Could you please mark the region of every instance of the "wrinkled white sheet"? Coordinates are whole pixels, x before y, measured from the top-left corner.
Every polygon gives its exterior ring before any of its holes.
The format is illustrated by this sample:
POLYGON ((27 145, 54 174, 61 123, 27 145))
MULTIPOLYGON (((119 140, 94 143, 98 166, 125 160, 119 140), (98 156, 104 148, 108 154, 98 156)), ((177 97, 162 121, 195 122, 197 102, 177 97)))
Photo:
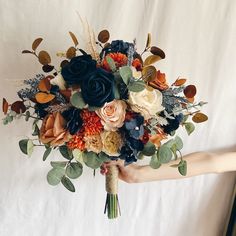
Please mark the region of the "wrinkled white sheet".
MULTIPOLYGON (((105 28, 109 29, 112 38, 130 41, 136 36, 140 52, 144 47, 147 33, 151 31, 153 44, 158 46, 166 52, 166 59, 158 63, 158 68, 165 72, 169 81, 173 82, 179 76, 185 77, 198 86, 198 99, 210 102, 202 110, 209 115, 209 122, 197 126, 195 133, 188 138, 184 131, 179 132, 185 143, 184 153, 224 148, 228 150, 235 146, 236 134, 235 107, 236 95, 236 1, 224 0, 193 1, 185 0, 148 0, 85 0, 37 0, 0 0, 0 97, 8 97, 10 101, 14 101, 18 87, 14 80, 30 78, 41 69, 36 59, 29 55, 21 55, 21 49, 29 49, 33 40, 40 36, 45 39, 40 48, 49 50, 56 62, 55 52, 66 50, 72 44, 67 31, 72 31, 78 36, 82 48, 84 44, 82 28, 76 11, 86 18, 96 33, 105 28)), ((49 161, 42 162, 42 149, 37 150, 29 160, 23 156, 18 149, 18 140, 30 133, 30 127, 21 120, 7 126, 0 125, 0 236, 128 236, 218 236, 222 235, 232 193, 235 173, 205 175, 188 179, 139 184, 132 185, 120 182, 119 192, 122 215, 119 219, 112 221, 107 220, 103 213, 105 197, 104 178, 99 173, 93 179, 92 171, 86 168, 82 177, 74 182, 78 191, 73 194, 67 191, 62 186, 52 187, 46 183, 46 174, 50 168, 49 161)), ((54 154, 50 159, 58 159, 60 155, 54 154)))

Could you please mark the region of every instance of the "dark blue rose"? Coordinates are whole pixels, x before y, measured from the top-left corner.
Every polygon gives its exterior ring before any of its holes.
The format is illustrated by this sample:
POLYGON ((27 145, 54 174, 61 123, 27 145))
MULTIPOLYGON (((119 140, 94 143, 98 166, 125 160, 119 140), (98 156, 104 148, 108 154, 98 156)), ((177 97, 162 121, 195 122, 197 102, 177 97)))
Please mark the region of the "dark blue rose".
POLYGON ((90 73, 96 70, 96 61, 92 59, 91 55, 82 55, 80 56, 79 56, 72 58, 70 62, 63 67, 61 73, 64 79, 68 85, 72 85, 79 84, 84 80, 88 73, 90 73))
POLYGON ((111 53, 115 53, 119 52, 123 54, 127 55, 128 51, 130 45, 134 45, 131 43, 125 42, 122 40, 116 40, 112 41, 110 45, 106 47, 102 50, 102 56, 105 51, 105 54, 111 53))
POLYGON ((163 127, 165 133, 170 134, 172 134, 170 133, 178 129, 179 128, 179 124, 182 122, 183 118, 183 114, 180 114, 174 117, 176 118, 173 119, 167 119, 168 123, 168 125, 164 126, 163 127))
POLYGON ((114 94, 114 85, 115 87, 114 81, 115 83, 113 74, 106 71, 100 68, 99 68, 87 75, 86 80, 85 78, 81 84, 81 90, 84 101, 90 106, 101 107, 107 102, 113 101, 115 97, 114 94))

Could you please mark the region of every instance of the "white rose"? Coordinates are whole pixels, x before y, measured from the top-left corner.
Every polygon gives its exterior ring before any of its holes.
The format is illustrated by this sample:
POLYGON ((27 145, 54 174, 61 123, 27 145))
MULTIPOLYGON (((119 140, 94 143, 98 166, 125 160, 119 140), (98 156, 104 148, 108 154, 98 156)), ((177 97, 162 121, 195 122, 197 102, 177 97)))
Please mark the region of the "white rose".
POLYGON ((65 84, 66 84, 64 79, 61 74, 58 74, 57 76, 50 80, 50 83, 53 85, 57 85, 61 90, 65 90, 66 89, 65 84))
POLYGON ((121 100, 113 100, 113 101, 106 103, 105 103, 103 107, 97 110, 96 111, 97 115, 101 118, 101 122, 103 125, 105 130, 110 131, 115 131, 119 128, 122 127, 125 119, 126 110, 127 106, 125 102, 121 100))
POLYGON ((130 92, 129 95, 129 99, 128 101, 131 107, 135 112, 139 112, 140 113, 144 116, 145 120, 149 119, 154 116, 158 113, 165 109, 164 108, 162 105, 162 101, 163 97, 161 92, 159 90, 151 89, 146 89, 146 88, 140 92, 130 92))

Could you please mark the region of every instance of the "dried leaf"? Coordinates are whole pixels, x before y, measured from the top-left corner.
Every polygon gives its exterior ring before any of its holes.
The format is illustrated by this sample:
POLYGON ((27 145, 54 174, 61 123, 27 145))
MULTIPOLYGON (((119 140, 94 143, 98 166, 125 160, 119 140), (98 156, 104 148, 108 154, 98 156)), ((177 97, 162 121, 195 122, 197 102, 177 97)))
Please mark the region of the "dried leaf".
POLYGON ((109 40, 110 36, 110 35, 108 30, 102 30, 98 35, 98 39, 101 43, 105 43, 109 40))
POLYGON ((76 48, 75 47, 71 47, 67 50, 66 55, 66 57, 69 59, 71 59, 76 56, 76 48))
POLYGON ((201 123, 207 121, 208 119, 207 115, 204 114, 199 112, 200 113, 196 113, 192 118, 192 120, 196 123, 201 123))
POLYGON ((150 65, 162 59, 160 56, 155 55, 151 55, 147 57, 144 62, 144 66, 150 65))
POLYGON ((3 99, 2 106, 2 110, 5 116, 7 113, 9 105, 6 99, 4 97, 3 99))
POLYGON ((143 78, 146 82, 150 82, 154 80, 155 80, 157 73, 156 68, 153 66, 147 66, 143 68, 142 73, 143 78))
POLYGON ((186 84, 184 83, 188 80, 184 79, 177 79, 174 83, 173 85, 176 86, 182 86, 184 84, 186 84))
POLYGON ((150 52, 154 55, 160 56, 163 60, 165 58, 165 54, 163 50, 155 46, 152 46, 150 50, 150 52))
POLYGON ((50 91, 51 87, 51 86, 50 82, 48 78, 45 78, 41 80, 38 85, 38 89, 43 92, 47 92, 50 91))
POLYGON ((54 66, 50 65, 44 65, 42 68, 42 70, 46 73, 51 72, 54 68, 54 66))
POLYGON ((55 97, 56 96, 52 94, 42 93, 44 92, 41 92, 37 93, 35 97, 37 102, 42 104, 47 103, 54 99, 55 97))
POLYGON ((148 33, 146 45, 146 48, 149 48, 151 44, 151 35, 152 34, 148 33))
POLYGON ((195 86, 193 85, 188 85, 184 90, 184 95, 188 98, 192 98, 196 95, 196 91, 197 91, 195 86))
POLYGON ((44 39, 40 38, 37 38, 37 40, 36 38, 32 44, 32 49, 34 52, 42 41, 44 39))
POLYGON ((47 53, 49 52, 44 51, 40 51, 38 55, 38 59, 39 61, 42 65, 46 65, 51 63, 51 59, 49 54, 47 53))
POLYGON ((62 68, 68 64, 70 62, 67 60, 63 60, 60 65, 61 69, 62 68))
POLYGON ((22 53, 23 54, 29 53, 32 54, 32 52, 28 50, 23 50, 22 53))
POLYGON ((194 97, 190 98, 187 98, 188 102, 193 103, 194 101, 194 97))
POLYGON ((77 39, 75 35, 73 34, 75 33, 69 32, 70 35, 74 43, 75 47, 79 45, 77 44, 79 44, 77 39))
POLYGON ((26 107, 23 102, 24 101, 18 101, 14 102, 11 106, 11 110, 16 112, 17 114, 24 113, 26 111, 26 107))
POLYGON ((71 90, 67 89, 65 90, 60 90, 60 95, 61 93, 63 97, 68 101, 70 101, 71 93, 72 95, 71 90))

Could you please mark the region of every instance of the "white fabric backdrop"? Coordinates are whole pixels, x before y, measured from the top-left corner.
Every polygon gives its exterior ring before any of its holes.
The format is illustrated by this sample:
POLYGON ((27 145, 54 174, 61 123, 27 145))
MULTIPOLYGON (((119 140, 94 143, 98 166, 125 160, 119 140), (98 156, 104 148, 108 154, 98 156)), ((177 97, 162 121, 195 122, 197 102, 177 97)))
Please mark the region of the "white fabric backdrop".
MULTIPOLYGON (((79 36, 80 44, 84 45, 81 25, 76 10, 85 18, 85 15, 97 34, 101 29, 108 28, 113 39, 123 39, 130 41, 136 36, 140 52, 145 44, 147 32, 152 32, 153 43, 162 48, 166 53, 166 59, 157 64, 172 83, 179 76, 186 77, 198 87, 198 99, 210 102, 203 110, 209 117, 209 122, 197 126, 195 133, 188 138, 184 131, 179 133, 185 141, 184 153, 221 148, 228 150, 235 145, 236 135, 235 107, 236 91, 236 1, 226 0, 222 1, 212 0, 205 1, 195 0, 168 0, 138 0, 103 0, 99 1, 65 0, 42 0, 38 1, 28 0, 0 0, 0 96, 13 101, 16 97, 17 86, 13 81, 17 79, 30 78, 41 69, 39 63, 30 55, 21 56, 21 50, 29 48, 33 40, 40 36, 44 38, 41 48, 48 49, 54 56, 57 51, 64 50, 72 44, 67 31, 72 31, 79 36)), ((119 219, 112 221, 107 220, 103 213, 105 197, 104 178, 98 174, 93 179, 92 171, 86 168, 82 177, 74 182, 78 191, 73 194, 67 191, 62 186, 52 187, 47 184, 46 175, 50 167, 49 160, 42 162, 42 150, 35 151, 31 159, 25 158, 18 149, 18 140, 30 133, 30 129, 22 120, 8 126, 0 126, 1 163, 0 168, 0 236, 60 236, 64 235, 95 236, 158 236, 213 236, 222 235, 235 178, 235 173, 199 176, 189 179, 166 181, 132 185, 120 182, 119 191, 122 215, 119 219)), ((56 153, 51 159, 57 159, 56 153)))

